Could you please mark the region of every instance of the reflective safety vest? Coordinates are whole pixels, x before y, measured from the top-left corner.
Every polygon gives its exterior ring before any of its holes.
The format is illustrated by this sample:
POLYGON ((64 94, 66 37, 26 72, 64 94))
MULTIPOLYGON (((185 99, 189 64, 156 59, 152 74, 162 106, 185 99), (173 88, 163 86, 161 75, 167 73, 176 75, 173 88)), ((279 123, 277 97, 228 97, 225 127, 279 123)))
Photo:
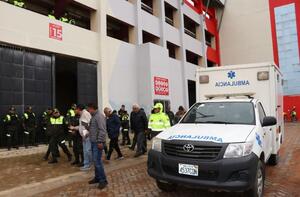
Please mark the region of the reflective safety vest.
POLYGON ((171 126, 170 123, 169 118, 165 113, 161 112, 160 113, 152 114, 150 115, 149 119, 148 128, 152 130, 153 131, 158 131, 156 132, 163 131, 165 129, 169 128, 171 126))
MULTIPOLYGON (((25 112, 24 115, 25 119, 27 120, 29 117, 28 113, 25 112)), ((32 113, 33 117, 35 117, 35 115, 36 114, 32 113)))
POLYGON ((25 4, 23 1, 24 0, 14 0, 13 3, 14 5, 19 7, 23 8, 25 4))
POLYGON ((63 22, 67 22, 66 23, 69 21, 68 18, 64 17, 61 17, 59 20, 63 22))
POLYGON ((61 116, 57 118, 51 117, 50 120, 51 125, 60 125, 64 124, 64 118, 65 117, 61 116))
POLYGON ((10 122, 11 120, 11 116, 10 115, 6 115, 6 119, 5 117, 4 122, 10 122))
POLYGON ((12 116, 16 117, 16 119, 18 119, 18 115, 17 114, 13 115, 11 115, 7 114, 3 120, 3 122, 11 122, 12 118, 12 116))
POLYGON ((125 114, 121 116, 121 121, 125 121, 129 120, 129 115, 127 114, 125 114))
POLYGON ((76 115, 74 110, 72 109, 70 109, 67 114, 67 115, 71 117, 75 117, 75 115, 76 115))
POLYGON ((56 17, 54 15, 50 14, 48 14, 48 17, 51 19, 56 19, 56 17))

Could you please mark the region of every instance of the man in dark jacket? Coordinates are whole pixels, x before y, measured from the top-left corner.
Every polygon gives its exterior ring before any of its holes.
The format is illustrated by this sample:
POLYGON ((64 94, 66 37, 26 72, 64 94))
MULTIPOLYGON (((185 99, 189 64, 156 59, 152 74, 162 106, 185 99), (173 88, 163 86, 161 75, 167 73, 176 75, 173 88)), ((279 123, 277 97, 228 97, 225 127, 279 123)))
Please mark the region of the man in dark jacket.
POLYGON ((32 146, 37 146, 36 141, 36 133, 37 123, 35 114, 32 110, 32 107, 30 106, 28 106, 25 111, 22 118, 22 123, 24 134, 24 140, 25 148, 29 148, 28 147, 30 143, 32 146))
POLYGON ((20 124, 18 116, 15 107, 10 107, 9 111, 8 112, 5 116, 3 120, 7 142, 7 146, 8 150, 11 150, 11 146, 12 146, 17 149, 19 149, 18 144, 18 135, 20 124))
MULTIPOLYGON (((146 141, 145 133, 147 132, 148 126, 148 122, 147 117, 144 111, 140 109, 139 105, 135 104, 134 104, 132 108, 132 111, 130 117, 131 128, 134 132, 137 144, 137 151, 135 155, 135 157, 138 157, 142 155, 146 152, 145 139, 146 141)), ((131 148, 134 149, 135 144, 133 143, 131 148)))
POLYGON ((64 132, 65 128, 65 121, 63 115, 62 117, 58 109, 54 109, 53 112, 52 116, 50 119, 49 130, 47 127, 47 132, 50 137, 50 140, 49 145, 52 158, 52 160, 48 162, 50 164, 57 163, 57 157, 59 153, 58 148, 59 145, 63 150, 63 152, 67 155, 68 159, 68 161, 71 161, 72 160, 72 156, 65 144, 64 132))
POLYGON ((116 113, 112 113, 112 111, 111 109, 106 107, 104 110, 104 114, 106 115, 107 121, 106 119, 106 124, 107 128, 108 136, 110 139, 109 150, 106 159, 109 160, 114 149, 117 151, 118 155, 117 159, 123 159, 123 156, 121 152, 118 144, 118 140, 121 124, 121 122, 117 114, 116 113))
POLYGON ((166 109, 166 113, 168 116, 170 121, 170 125, 173 126, 175 123, 175 115, 171 109, 170 105, 168 105, 166 109))

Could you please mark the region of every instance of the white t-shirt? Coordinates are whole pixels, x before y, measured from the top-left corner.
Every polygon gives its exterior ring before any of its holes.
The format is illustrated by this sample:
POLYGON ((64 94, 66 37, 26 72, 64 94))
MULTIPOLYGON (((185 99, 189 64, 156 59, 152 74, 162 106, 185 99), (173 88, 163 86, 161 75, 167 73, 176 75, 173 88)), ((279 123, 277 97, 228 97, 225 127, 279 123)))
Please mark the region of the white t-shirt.
POLYGON ((91 114, 86 110, 84 109, 82 112, 82 113, 79 120, 79 131, 80 135, 84 138, 86 138, 88 135, 89 134, 88 127, 90 123, 91 118, 91 114))

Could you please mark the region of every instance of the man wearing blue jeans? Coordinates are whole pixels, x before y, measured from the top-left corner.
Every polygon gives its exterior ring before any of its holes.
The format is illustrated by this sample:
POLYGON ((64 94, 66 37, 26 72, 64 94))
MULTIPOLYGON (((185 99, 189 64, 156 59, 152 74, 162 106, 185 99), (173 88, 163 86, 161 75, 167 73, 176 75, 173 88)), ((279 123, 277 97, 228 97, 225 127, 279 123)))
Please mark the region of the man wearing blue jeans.
POLYGON ((92 161, 92 152, 91 143, 89 135, 89 127, 91 118, 91 114, 87 111, 83 105, 80 104, 76 106, 75 112, 76 114, 81 116, 80 117, 79 122, 79 126, 74 127, 72 126, 69 127, 70 130, 75 131, 77 130, 81 136, 82 138, 83 160, 83 167, 80 168, 80 170, 85 171, 90 170, 92 161))
POLYGON ((83 138, 83 154, 84 156, 83 167, 80 168, 81 171, 85 171, 90 170, 92 161, 92 151, 91 142, 89 137, 85 138, 83 138))
POLYGON ((106 119, 103 114, 101 114, 98 110, 97 106, 94 104, 89 104, 88 106, 88 110, 92 116, 90 123, 89 131, 90 133, 89 135, 92 147, 93 163, 94 161, 95 171, 95 176, 91 181, 90 179, 89 184, 92 184, 99 183, 99 184, 98 188, 101 190, 105 188, 108 184, 104 170, 103 164, 102 161, 102 152, 104 148, 104 143, 105 145, 107 131, 106 130, 106 119))

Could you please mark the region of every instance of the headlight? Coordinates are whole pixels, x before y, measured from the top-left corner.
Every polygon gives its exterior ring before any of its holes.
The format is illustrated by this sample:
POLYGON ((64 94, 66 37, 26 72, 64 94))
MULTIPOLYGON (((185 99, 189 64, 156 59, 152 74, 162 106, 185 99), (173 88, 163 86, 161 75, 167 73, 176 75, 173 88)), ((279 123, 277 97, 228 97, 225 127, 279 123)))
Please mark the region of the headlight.
POLYGON ((237 143, 235 144, 229 144, 225 152, 224 157, 225 158, 237 158, 249 155, 252 153, 253 143, 237 143))
POLYGON ((160 152, 161 152, 161 148, 162 140, 158 138, 154 137, 156 138, 153 138, 152 145, 152 150, 154 150, 160 152))

